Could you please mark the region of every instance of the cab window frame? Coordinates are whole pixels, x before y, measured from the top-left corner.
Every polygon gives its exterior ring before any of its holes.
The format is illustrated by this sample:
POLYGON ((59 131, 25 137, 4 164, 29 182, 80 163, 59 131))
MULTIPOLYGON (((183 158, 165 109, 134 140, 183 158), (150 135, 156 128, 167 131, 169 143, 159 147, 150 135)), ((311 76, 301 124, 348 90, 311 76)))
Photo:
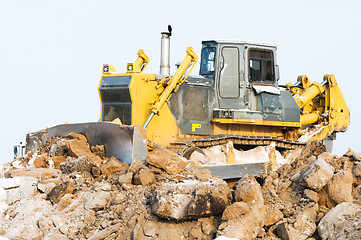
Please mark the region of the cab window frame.
POLYGON ((249 83, 252 84, 259 84, 276 85, 276 75, 275 62, 274 55, 275 57, 274 51, 270 49, 260 48, 249 48, 248 51, 248 75, 249 83), (255 65, 253 64, 257 64, 259 69, 252 72, 252 70, 251 65, 255 65), (267 65, 271 66, 270 67, 270 73, 267 73, 267 65), (268 53, 270 57, 265 57, 262 55, 268 55, 264 53, 268 53), (252 52, 257 52, 259 56, 255 56, 253 55, 257 55, 257 53, 256 54, 252 54, 252 52), (269 75, 270 79, 266 77, 269 75))
POLYGON ((217 47, 213 45, 208 45, 204 47, 203 47, 201 51, 201 55, 200 70, 200 75, 214 75, 215 73, 216 68, 215 63, 216 65, 216 59, 217 47), (210 52, 213 52, 213 58, 212 60, 213 64, 212 69, 214 70, 210 71, 208 68, 207 70, 207 65, 210 62, 211 62, 209 58, 210 52), (207 61, 206 64, 203 64, 204 58, 204 51, 207 49, 212 49, 212 51, 208 51, 207 61))

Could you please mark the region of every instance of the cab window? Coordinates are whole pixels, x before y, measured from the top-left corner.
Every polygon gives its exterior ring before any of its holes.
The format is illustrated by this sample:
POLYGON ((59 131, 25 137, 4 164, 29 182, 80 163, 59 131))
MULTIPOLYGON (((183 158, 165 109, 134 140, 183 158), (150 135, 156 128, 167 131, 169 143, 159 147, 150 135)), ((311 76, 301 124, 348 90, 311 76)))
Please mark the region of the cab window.
POLYGON ((274 65, 273 51, 262 50, 250 49, 249 54, 249 78, 251 82, 256 83, 265 83, 274 84, 275 80, 274 65))
POLYGON ((210 75, 214 74, 214 68, 216 47, 206 47, 202 49, 201 63, 200 74, 203 75, 210 75))

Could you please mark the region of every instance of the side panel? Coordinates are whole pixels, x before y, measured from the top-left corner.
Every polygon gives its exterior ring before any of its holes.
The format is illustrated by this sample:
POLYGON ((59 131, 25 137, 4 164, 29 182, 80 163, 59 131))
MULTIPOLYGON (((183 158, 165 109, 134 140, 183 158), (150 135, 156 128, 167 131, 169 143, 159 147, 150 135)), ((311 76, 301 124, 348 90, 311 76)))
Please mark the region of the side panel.
POLYGON ((179 90, 174 94, 172 96, 168 104, 175 118, 180 129, 182 134, 203 135, 210 135, 212 130, 211 120, 212 114, 212 93, 213 89, 211 85, 192 83, 187 82, 182 84, 179 90))
POLYGON ((257 95, 258 100, 257 105, 258 110, 263 113, 263 120, 277 121, 290 122, 300 122, 300 112, 299 108, 291 95, 288 91, 280 91, 280 95, 268 93, 264 92, 257 95))
POLYGON ((294 100, 290 92, 288 91, 281 91, 280 101, 282 105, 282 121, 289 122, 300 122, 300 110, 298 106, 294 100))
POLYGON ((257 100, 258 106, 258 110, 263 112, 263 120, 280 121, 281 121, 282 107, 280 100, 280 95, 276 95, 268 93, 263 92, 258 95, 258 102, 257 100))

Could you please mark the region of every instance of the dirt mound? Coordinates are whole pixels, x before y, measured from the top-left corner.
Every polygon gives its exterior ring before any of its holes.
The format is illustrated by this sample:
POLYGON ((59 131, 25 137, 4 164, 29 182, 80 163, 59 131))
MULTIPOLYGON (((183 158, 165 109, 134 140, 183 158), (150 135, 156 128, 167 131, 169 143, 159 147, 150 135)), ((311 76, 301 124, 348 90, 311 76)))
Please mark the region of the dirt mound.
POLYGON ((247 175, 242 178, 231 188, 222 180, 212 176, 209 171, 190 167, 185 160, 163 149, 157 149, 145 159, 129 165, 114 158, 105 158, 104 146, 89 147, 85 137, 78 134, 71 134, 64 138, 52 138, 44 145, 24 158, 14 160, 0 169, 0 237, 11 239, 213 239, 336 239, 343 236, 354 237, 360 236, 360 228, 356 225, 360 222, 361 202, 361 155, 350 150, 341 158, 326 152, 324 146, 317 142, 312 142, 305 147, 299 157, 290 164, 284 164, 275 171, 255 176, 247 175))

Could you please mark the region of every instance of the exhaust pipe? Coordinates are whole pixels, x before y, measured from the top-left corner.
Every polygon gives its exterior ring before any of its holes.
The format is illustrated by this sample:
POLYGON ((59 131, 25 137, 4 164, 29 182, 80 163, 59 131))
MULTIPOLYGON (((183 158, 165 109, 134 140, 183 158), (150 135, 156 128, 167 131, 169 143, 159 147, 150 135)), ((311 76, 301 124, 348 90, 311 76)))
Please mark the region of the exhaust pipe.
POLYGON ((160 69, 160 74, 163 75, 169 76, 170 74, 170 37, 172 34, 172 29, 170 25, 168 25, 168 32, 162 32, 161 45, 161 50, 160 69))

